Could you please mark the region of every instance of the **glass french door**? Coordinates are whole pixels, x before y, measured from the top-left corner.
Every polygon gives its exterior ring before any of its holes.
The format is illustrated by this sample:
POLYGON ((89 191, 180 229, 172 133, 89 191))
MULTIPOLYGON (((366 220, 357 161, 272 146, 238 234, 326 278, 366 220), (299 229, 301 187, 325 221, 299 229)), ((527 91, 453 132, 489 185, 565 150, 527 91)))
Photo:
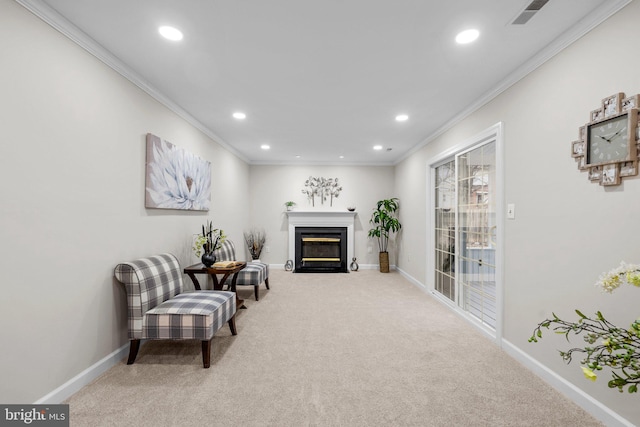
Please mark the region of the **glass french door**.
POLYGON ((494 141, 457 156, 457 190, 458 210, 457 214, 458 240, 457 248, 459 272, 457 279, 460 296, 458 303, 464 310, 476 317, 484 324, 495 329, 496 325, 496 217, 496 199, 495 194, 496 172, 495 162, 496 154, 494 141))
POLYGON ((455 270, 454 266, 455 258, 455 224, 457 207, 456 196, 455 160, 452 160, 435 168, 435 290, 452 301, 456 302, 455 270))
POLYGON ((435 290, 490 328, 496 329, 496 199, 495 195, 496 177, 496 152, 495 141, 491 141, 456 155, 454 159, 435 167, 435 248, 435 290))

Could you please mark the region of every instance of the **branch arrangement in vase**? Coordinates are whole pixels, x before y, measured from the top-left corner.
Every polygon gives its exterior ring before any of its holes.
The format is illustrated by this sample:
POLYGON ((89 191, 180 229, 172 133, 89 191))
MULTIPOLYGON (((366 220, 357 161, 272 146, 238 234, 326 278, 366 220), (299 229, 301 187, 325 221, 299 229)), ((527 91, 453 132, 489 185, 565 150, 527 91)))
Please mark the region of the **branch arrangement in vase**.
POLYGON ((253 260, 259 259, 265 243, 266 241, 266 234, 264 230, 255 228, 247 232, 244 232, 244 236, 246 244, 249 250, 253 260))

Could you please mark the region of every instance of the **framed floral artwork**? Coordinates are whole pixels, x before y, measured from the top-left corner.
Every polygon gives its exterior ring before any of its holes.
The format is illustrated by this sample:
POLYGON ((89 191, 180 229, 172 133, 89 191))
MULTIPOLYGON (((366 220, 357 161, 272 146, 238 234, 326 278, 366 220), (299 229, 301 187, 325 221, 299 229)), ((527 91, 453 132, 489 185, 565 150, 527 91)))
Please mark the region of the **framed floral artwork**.
POLYGON ((145 191, 145 208, 209 211, 211 198, 211 163, 202 159, 187 151, 153 134, 146 134, 146 168, 145 191))

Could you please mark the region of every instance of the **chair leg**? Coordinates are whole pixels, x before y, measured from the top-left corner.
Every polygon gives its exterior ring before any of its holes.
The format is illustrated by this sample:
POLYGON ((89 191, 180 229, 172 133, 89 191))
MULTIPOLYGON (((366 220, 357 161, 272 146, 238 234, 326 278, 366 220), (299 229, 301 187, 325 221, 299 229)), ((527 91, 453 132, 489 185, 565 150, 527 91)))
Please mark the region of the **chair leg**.
POLYGON ((237 335, 236 327, 235 322, 235 313, 228 322, 232 335, 237 335))
POLYGON ((208 340, 203 340, 202 343, 202 349, 203 367, 205 368, 209 368, 210 366, 211 347, 211 343, 212 339, 208 340))
POLYGON ((259 285, 255 285, 254 288, 255 300, 258 301, 259 301, 259 285))
POLYGON ((138 351, 140 346, 140 339, 132 339, 130 342, 130 350, 128 359, 127 364, 129 365, 133 364, 137 356, 138 351))
POLYGON ((267 289, 271 289, 269 287, 269 282, 267 277, 265 280, 265 284, 267 289))

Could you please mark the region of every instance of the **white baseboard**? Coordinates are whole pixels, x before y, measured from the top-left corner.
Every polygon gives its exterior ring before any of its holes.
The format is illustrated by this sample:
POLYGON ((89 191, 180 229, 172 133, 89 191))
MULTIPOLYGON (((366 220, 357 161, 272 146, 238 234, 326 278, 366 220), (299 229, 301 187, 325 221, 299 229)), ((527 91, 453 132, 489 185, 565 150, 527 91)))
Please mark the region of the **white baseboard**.
MULTIPOLYGON (((359 270, 375 270, 379 269, 379 264, 359 264, 358 267, 359 270)), ((394 270, 395 268, 395 266, 394 265, 390 265, 390 270, 394 270)))
POLYGON ((550 385, 607 426, 616 426, 633 427, 636 425, 624 418, 573 384, 569 382, 547 367, 508 341, 503 339, 502 342, 502 348, 511 356, 517 360, 527 368, 550 385))
POLYGON ((129 342, 86 369, 65 383, 38 400, 33 404, 58 404, 63 402, 77 392, 83 387, 101 375, 109 369, 121 362, 123 358, 127 356, 129 347, 129 342))
MULTIPOLYGON (((378 269, 380 265, 376 264, 359 264, 359 270, 378 269)), ((284 264, 269 264, 270 269, 284 270, 284 264)), ((396 269, 395 265, 391 265, 390 268, 391 270, 396 269)), ((349 271, 351 272, 350 268, 349 271)))
POLYGON ((426 289, 425 285, 403 270, 394 266, 395 269, 405 278, 413 284, 423 290, 427 290, 426 289))

